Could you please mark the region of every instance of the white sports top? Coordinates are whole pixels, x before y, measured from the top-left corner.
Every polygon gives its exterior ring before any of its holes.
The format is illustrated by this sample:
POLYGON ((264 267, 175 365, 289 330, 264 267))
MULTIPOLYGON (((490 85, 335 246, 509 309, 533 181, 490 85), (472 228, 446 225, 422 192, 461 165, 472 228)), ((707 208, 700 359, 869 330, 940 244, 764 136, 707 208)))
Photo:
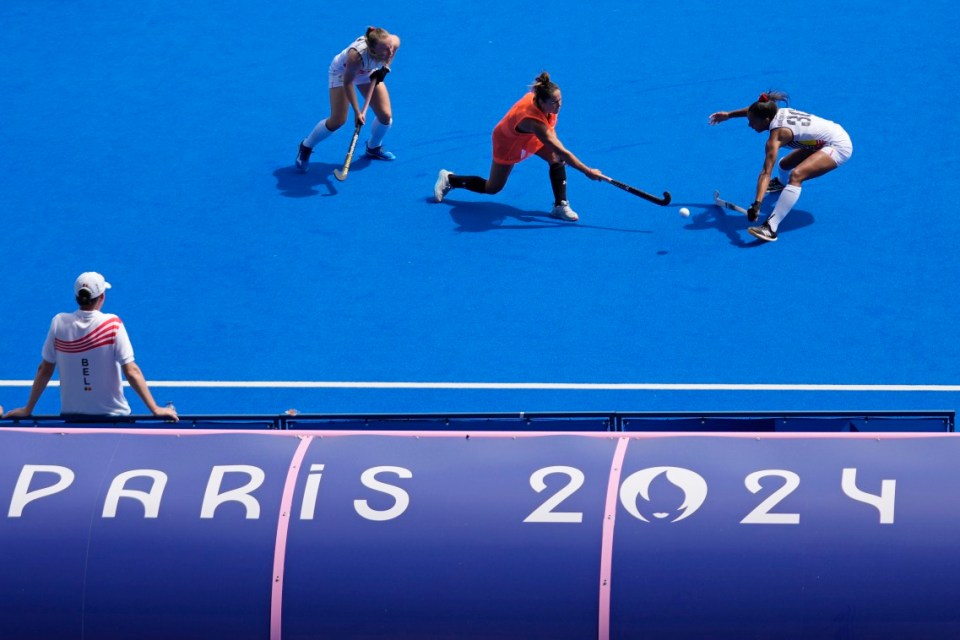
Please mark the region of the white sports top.
POLYGON ((120 318, 115 315, 92 311, 79 310, 72 313, 60 313, 53 318, 41 355, 45 361, 56 364, 59 370, 61 403, 61 414, 129 415, 131 411, 123 393, 121 373, 121 366, 134 361, 133 348, 120 318))
POLYGON ((331 76, 338 76, 342 78, 346 68, 348 53, 351 49, 356 50, 361 59, 361 64, 355 79, 354 84, 364 84, 369 83, 369 74, 374 71, 384 66, 383 62, 375 59, 369 52, 365 36, 361 36, 354 41, 342 51, 334 57, 329 68, 329 72, 331 76))
POLYGON ((850 139, 846 131, 838 124, 817 116, 786 107, 780 107, 772 120, 769 129, 786 128, 792 132, 793 140, 785 146, 792 148, 813 148, 818 149, 838 143, 844 142, 849 143, 850 139))

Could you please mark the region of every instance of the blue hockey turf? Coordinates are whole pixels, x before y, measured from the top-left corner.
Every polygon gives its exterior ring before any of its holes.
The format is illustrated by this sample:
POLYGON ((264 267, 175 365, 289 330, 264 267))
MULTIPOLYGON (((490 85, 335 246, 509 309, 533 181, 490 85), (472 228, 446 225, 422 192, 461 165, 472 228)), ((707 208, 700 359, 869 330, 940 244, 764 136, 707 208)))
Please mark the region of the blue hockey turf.
MULTIPOLYGON (((23 405, 51 316, 74 307, 71 286, 77 273, 97 269, 113 284, 105 309, 121 316, 158 401, 174 400, 181 413, 370 412, 416 411, 952 409, 960 396, 956 241, 960 220, 951 209, 958 180, 955 64, 960 13, 945 0, 914 7, 816 0, 774 11, 744 3, 557 1, 531 16, 512 2, 403 4, 374 1, 355 6, 239 0, 202 3, 8 0, 0 8, 0 176, 6 314, 1 318, 0 405, 23 405), (854 141, 853 159, 837 171, 807 183, 776 244, 755 242, 744 217, 712 206, 713 191, 745 206, 751 201, 766 139, 738 120, 708 127, 710 112, 744 107, 769 87, 787 90, 793 106, 842 123, 854 141), (546 164, 536 157, 519 165, 502 193, 490 197, 456 190, 440 205, 432 201, 432 187, 439 169, 487 176, 492 127, 542 70, 548 70, 564 92, 557 136, 588 165, 652 193, 670 190, 674 203, 662 208, 570 170, 568 190, 579 224, 548 218, 552 200, 546 164), (399 158, 391 164, 358 157, 346 182, 332 178, 350 143, 349 124, 318 146, 308 175, 292 166, 298 143, 328 111, 326 66, 368 23, 383 26, 403 39, 389 79, 395 124, 385 143, 399 158)), ((51 387, 36 412, 57 413, 58 393, 51 387)), ((135 413, 143 405, 128 391, 135 413)))

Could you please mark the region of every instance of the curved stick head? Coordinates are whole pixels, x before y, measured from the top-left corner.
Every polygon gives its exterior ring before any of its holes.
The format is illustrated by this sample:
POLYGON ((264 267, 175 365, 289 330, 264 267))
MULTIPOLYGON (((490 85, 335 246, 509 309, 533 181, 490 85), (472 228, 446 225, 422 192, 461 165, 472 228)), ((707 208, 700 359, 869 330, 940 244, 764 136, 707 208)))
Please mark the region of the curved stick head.
POLYGON ((346 171, 342 171, 339 169, 335 169, 333 173, 334 173, 335 178, 339 181, 344 181, 347 177, 347 173, 346 171))

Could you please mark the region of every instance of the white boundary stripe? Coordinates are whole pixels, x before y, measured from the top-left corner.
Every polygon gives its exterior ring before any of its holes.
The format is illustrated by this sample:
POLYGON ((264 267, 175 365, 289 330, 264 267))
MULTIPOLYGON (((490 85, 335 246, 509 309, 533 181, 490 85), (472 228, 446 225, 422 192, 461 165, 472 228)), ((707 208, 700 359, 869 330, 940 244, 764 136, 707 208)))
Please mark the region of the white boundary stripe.
MULTIPOLYGON (((149 387, 231 389, 244 388, 281 389, 406 389, 461 390, 561 390, 584 391, 806 391, 829 392, 960 392, 960 385, 834 384, 735 384, 731 383, 713 384, 685 383, 558 383, 539 382, 519 383, 497 382, 390 382, 338 381, 149 381, 149 387)), ((31 387, 33 380, 0 380, 0 387, 31 387)), ((59 381, 51 381, 49 386, 59 386, 59 381)))

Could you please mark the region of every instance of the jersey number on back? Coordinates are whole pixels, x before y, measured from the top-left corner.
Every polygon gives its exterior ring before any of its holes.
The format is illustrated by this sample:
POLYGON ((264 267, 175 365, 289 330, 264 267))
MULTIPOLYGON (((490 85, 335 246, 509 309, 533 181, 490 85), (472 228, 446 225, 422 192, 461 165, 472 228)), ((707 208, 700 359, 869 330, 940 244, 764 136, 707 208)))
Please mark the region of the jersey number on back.
POLYGON ((798 125, 806 127, 812 123, 810 115, 806 113, 797 111, 792 109, 788 109, 788 115, 786 119, 787 124, 794 126, 798 125))

